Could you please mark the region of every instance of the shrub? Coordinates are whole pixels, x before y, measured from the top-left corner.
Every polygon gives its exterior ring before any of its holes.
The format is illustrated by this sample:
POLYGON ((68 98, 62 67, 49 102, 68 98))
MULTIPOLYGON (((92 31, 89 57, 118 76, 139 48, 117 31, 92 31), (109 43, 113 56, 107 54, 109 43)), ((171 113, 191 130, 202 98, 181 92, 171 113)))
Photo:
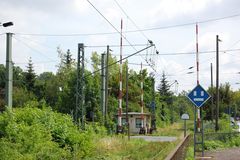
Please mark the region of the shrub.
POLYGON ((31 105, 27 105, 24 107, 6 111, 0 115, 0 144, 1 148, 0 153, 0 159, 67 159, 71 159, 73 158, 78 159, 90 156, 93 149, 93 145, 91 137, 93 135, 88 132, 84 132, 79 130, 76 125, 72 122, 72 118, 68 115, 64 115, 59 113, 54 112, 49 108, 44 107, 41 109, 33 107, 36 104, 32 103, 31 105))
POLYGON ((204 146, 205 150, 213 150, 221 148, 225 148, 225 144, 221 141, 217 140, 213 141, 205 141, 204 146))

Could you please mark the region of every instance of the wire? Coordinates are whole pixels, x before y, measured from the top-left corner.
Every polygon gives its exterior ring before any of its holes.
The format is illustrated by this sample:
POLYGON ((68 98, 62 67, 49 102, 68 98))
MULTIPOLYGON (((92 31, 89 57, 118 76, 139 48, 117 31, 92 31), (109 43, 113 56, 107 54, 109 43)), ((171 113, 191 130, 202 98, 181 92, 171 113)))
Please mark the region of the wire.
MULTIPOLYGON (((165 53, 160 54, 162 53, 156 54, 151 54, 151 56, 171 56, 186 55, 194 55, 197 53, 193 52, 179 52, 171 53, 163 52, 165 53)), ((228 50, 221 50, 218 52, 222 52, 224 53, 222 54, 227 54, 223 52, 228 52, 240 51, 240 49, 230 49, 228 50)), ((210 50, 212 51, 202 51, 198 53, 200 54, 206 54, 213 53, 217 52, 214 50, 210 50)), ((138 54, 140 55, 135 55, 138 56, 142 56, 147 54, 138 54)), ((211 59, 214 58, 213 56, 211 59)), ((114 53, 113 55, 115 55, 114 53)), ((127 56, 126 54, 125 56, 127 56)))
MULTIPOLYGON (((90 33, 81 33, 63 34, 50 34, 32 33, 17 33, 17 32, 13 34, 20 35, 38 36, 49 36, 64 37, 81 36, 85 36, 100 35, 104 35, 119 34, 119 32, 108 32, 90 33)), ((196 25, 196 22, 189 22, 191 23, 186 23, 173 25, 169 25, 156 27, 149 28, 137 30, 131 30, 123 32, 124 33, 132 33, 142 31, 150 31, 155 30, 168 29, 187 26, 194 25, 196 25)), ((228 16, 218 18, 208 19, 207 20, 197 21, 199 25, 200 24, 207 23, 217 21, 233 18, 239 17, 240 15, 240 14, 236 14, 228 16)), ((4 32, 3 34, 5 34, 4 32)))
MULTIPOLYGON (((83 47, 90 48, 104 48, 107 46, 105 45, 98 45, 94 46, 93 44, 93 46, 89 45, 83 47)), ((124 47, 128 47, 131 46, 129 47, 134 46, 148 46, 145 44, 133 44, 131 45, 121 45, 124 47)), ((120 47, 120 45, 108 45, 111 47, 120 47)))
MULTIPOLYGON (((55 61, 42 61, 34 62, 34 64, 40 64, 53 63, 57 62, 57 60, 55 61)), ((14 64, 20 65, 21 64, 29 64, 25 62, 15 62, 14 64)))
MULTIPOLYGON (((127 56, 121 59, 123 60, 127 59, 145 50, 153 46, 154 45, 149 45, 151 46, 148 46, 142 49, 137 51, 134 53, 127 56)), ((92 75, 95 73, 96 73, 102 70, 102 69, 106 69, 104 68, 109 67, 120 62, 120 60, 117 61, 103 67, 102 68, 95 71, 86 75, 85 77, 92 75)))
MULTIPOLYGON (((192 25, 196 25, 196 22, 189 22, 191 23, 186 23, 182 24, 172 25, 160 27, 156 27, 145 29, 140 30, 142 31, 149 31, 154 30, 167 29, 186 26, 192 25)), ((201 21, 197 21, 198 24, 201 24, 211 22, 222 20, 232 18, 239 17, 240 15, 240 14, 234 14, 236 15, 232 15, 219 18, 210 19, 201 21)), ((133 32, 137 32, 133 30, 134 31, 128 31, 128 33, 133 32)))
MULTIPOLYGON (((123 35, 122 34, 108 19, 92 4, 89 0, 87 0, 88 3, 102 16, 112 27, 113 28, 122 36, 120 37, 123 37, 132 48, 136 51, 137 51, 137 50, 125 36, 123 35)), ((156 71, 153 67, 153 66, 149 64, 149 63, 145 58, 145 60, 154 71, 156 72, 156 71)), ((151 43, 150 46, 153 46, 151 43)))
POLYGON ((26 43, 20 40, 14 36, 12 37, 17 40, 19 42, 26 46, 28 48, 41 55, 44 56, 45 59, 46 57, 52 61, 56 61, 52 59, 47 56, 43 53, 39 51, 34 48, 33 48, 29 45, 26 43))
MULTIPOLYGON (((127 63, 130 65, 136 65, 141 66, 141 64, 136 63, 127 63)), ((142 64, 144 66, 150 66, 147 64, 142 64)))
POLYGON ((121 6, 118 2, 119 1, 115 0, 114 1, 120 9, 125 15, 133 24, 137 29, 137 31, 139 31, 148 41, 149 39, 144 33, 136 24, 128 15, 126 12, 121 6))
POLYGON ((230 45, 232 46, 228 48, 230 48, 234 47, 236 45, 240 42, 240 40, 236 41, 235 43, 232 44, 234 45, 230 45))
POLYGON ((48 49, 55 50, 56 50, 56 48, 43 43, 41 43, 37 41, 30 38, 24 37, 26 36, 18 35, 14 35, 17 36, 20 38, 23 38, 24 39, 32 42, 40 46, 42 46, 48 49))
POLYGON ((64 34, 49 34, 33 33, 14 33, 17 35, 21 35, 36 36, 40 36, 55 37, 67 37, 82 36, 92 36, 97 35, 95 36, 100 35, 107 35, 116 34, 119 32, 101 32, 97 33, 80 33, 64 34))

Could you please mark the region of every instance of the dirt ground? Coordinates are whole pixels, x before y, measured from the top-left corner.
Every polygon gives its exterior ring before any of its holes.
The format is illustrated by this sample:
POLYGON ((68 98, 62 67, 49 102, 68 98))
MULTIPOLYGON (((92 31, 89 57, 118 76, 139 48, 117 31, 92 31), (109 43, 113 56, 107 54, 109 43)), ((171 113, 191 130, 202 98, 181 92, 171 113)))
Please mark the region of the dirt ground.
POLYGON ((218 151, 205 152, 205 157, 213 157, 209 159, 212 160, 240 160, 240 148, 229 148, 231 149, 217 150, 218 151))

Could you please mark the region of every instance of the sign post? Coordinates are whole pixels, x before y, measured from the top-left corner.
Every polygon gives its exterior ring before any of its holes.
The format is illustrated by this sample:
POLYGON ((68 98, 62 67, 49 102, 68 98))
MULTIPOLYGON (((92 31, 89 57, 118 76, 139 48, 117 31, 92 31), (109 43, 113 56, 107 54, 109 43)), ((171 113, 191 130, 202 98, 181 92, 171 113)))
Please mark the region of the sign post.
POLYGON ((189 115, 185 113, 185 115, 184 113, 181 117, 182 120, 184 120, 184 137, 186 137, 186 129, 187 131, 186 124, 186 120, 189 120, 189 115))
MULTIPOLYGON (((196 106, 194 107, 197 108, 199 110, 203 105, 210 97, 210 96, 199 83, 187 96, 191 102, 196 106)), ((194 128, 194 158, 195 156, 195 152, 202 152, 202 156, 204 156, 204 147, 203 126, 203 122, 201 122, 202 124, 202 128, 200 131, 200 124, 198 124, 198 130, 196 130, 196 109, 195 109, 194 128), (198 141, 196 137, 197 134, 201 133, 201 141, 198 141), (200 144, 202 148, 201 150, 197 149, 196 145, 200 144)))

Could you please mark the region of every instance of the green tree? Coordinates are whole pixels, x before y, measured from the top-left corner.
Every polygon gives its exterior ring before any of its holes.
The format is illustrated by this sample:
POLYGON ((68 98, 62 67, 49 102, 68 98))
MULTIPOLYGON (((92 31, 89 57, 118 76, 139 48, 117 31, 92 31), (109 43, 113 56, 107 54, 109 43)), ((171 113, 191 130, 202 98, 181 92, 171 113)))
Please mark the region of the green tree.
POLYGON ((66 72, 65 71, 70 69, 70 70, 74 68, 75 62, 69 49, 68 48, 67 52, 61 51, 63 50, 59 47, 57 47, 58 57, 59 55, 60 60, 60 64, 58 66, 58 73, 62 72, 66 72))
POLYGON ((170 86, 167 80, 167 78, 165 74, 165 71, 164 73, 163 71, 162 76, 160 80, 160 86, 159 84, 158 89, 160 96, 160 101, 162 101, 168 104, 170 104, 172 99, 172 92, 170 90, 170 86))
POLYGON ((25 73, 25 79, 26 87, 28 90, 29 91, 34 91, 36 76, 35 71, 34 73, 33 63, 31 58, 30 56, 27 68, 27 71, 25 73))
MULTIPOLYGON (((170 90, 170 85, 168 83, 167 78, 165 74, 165 71, 164 73, 163 71, 162 76, 160 80, 160 83, 158 87, 159 96, 159 100, 162 104, 162 107, 161 107, 163 111, 160 113, 167 113, 164 115, 170 117, 171 123, 173 123, 175 115, 174 117, 174 113, 175 114, 173 110, 173 94, 170 90), (164 107, 167 106, 167 109, 164 107)), ((166 118, 161 118, 164 119, 168 119, 166 118)), ((161 116, 163 116, 162 114, 161 116)))
POLYGON ((64 61, 63 61, 67 68, 69 68, 74 64, 74 60, 72 59, 72 55, 70 51, 70 50, 69 48, 64 56, 64 61))

